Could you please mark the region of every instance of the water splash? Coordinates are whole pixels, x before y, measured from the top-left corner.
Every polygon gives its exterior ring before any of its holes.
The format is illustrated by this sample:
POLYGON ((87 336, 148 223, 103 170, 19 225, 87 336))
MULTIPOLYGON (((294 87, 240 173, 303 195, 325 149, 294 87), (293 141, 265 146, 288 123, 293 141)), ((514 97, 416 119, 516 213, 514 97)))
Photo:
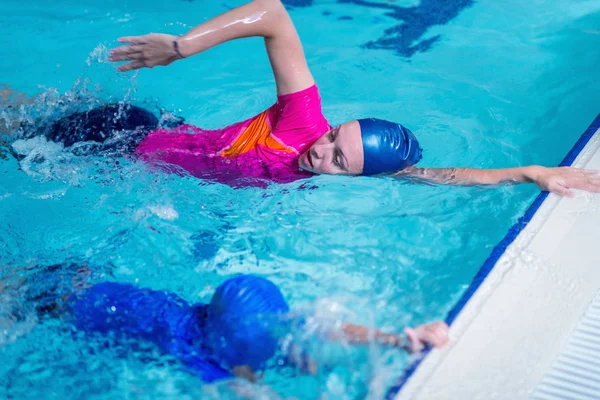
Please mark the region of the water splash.
POLYGON ((104 64, 110 63, 109 58, 109 51, 105 44, 100 44, 90 53, 86 60, 86 65, 90 66, 94 63, 106 63, 104 64))

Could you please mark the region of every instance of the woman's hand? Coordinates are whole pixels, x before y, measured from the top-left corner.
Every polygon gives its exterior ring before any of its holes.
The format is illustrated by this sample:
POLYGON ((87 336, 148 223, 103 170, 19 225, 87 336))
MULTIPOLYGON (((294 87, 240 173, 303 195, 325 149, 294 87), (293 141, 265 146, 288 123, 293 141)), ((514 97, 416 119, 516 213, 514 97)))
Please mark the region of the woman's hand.
POLYGON ((415 328, 405 328, 404 331, 410 342, 409 351, 414 353, 423 350, 426 345, 430 345, 436 347, 441 347, 447 344, 449 340, 449 329, 447 324, 441 320, 433 323, 418 326, 415 328))
POLYGON ((156 66, 165 66, 182 57, 181 53, 177 53, 174 43, 177 39, 176 36, 164 34, 148 34, 150 35, 138 36, 122 37, 117 40, 121 43, 129 43, 126 45, 110 50, 110 61, 116 62, 121 61, 131 61, 118 67, 118 71, 123 72, 145 68, 152 68, 156 66))
POLYGON ((536 166, 531 168, 526 175, 532 181, 543 191, 555 193, 562 196, 573 197, 575 193, 570 189, 578 189, 596 193, 600 192, 600 176, 597 171, 567 167, 549 168, 536 166))

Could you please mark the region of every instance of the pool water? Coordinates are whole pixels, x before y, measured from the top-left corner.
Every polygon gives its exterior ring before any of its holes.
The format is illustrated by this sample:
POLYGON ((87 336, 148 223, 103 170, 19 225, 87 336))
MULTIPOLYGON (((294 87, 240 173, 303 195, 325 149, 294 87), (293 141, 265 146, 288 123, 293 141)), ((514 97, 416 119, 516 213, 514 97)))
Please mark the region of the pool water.
MULTIPOLYGON (((208 301, 214 288, 227 277, 241 273, 260 274, 278 284, 294 309, 326 319, 341 319, 398 332, 405 326, 444 318, 492 249, 538 193, 532 185, 498 187, 493 189, 433 186, 385 179, 320 176, 286 185, 235 188, 193 178, 160 172, 127 158, 76 157, 57 146, 36 140, 20 144, 30 156, 19 163, 10 156, 0 163, 0 258, 2 275, 0 353, 0 398, 235 398, 238 394, 228 385, 204 385, 172 359, 143 344, 132 347, 110 338, 80 337, 59 320, 38 323, 19 296, 20 278, 30 276, 37 265, 76 260, 107 268, 103 278, 176 292, 190 301, 208 301), (27 317, 15 318, 15 308, 27 317)), ((416 133, 424 149, 423 167, 467 166, 485 168, 558 163, 598 112, 600 82, 597 76, 600 54, 600 0, 478 2, 466 0, 331 1, 289 0, 287 4, 301 36, 310 67, 321 89, 325 114, 332 124, 371 115, 404 123, 416 133)), ((171 66, 122 75, 107 60, 107 49, 116 46, 116 37, 157 32, 179 34, 241 2, 107 0, 100 2, 3 0, 0 4, 0 40, 4 56, 0 68, 0 81, 37 98, 33 104, 16 111, 0 107, 0 117, 24 121, 61 115, 79 106, 123 100, 184 116, 187 121, 208 129, 251 117, 275 101, 275 87, 260 38, 229 43, 171 66)), ((357 349, 307 340, 307 350, 322 366, 317 377, 301 376, 290 369, 268 371, 264 384, 245 387, 253 398, 382 398, 409 361, 405 354, 372 346, 357 349)))

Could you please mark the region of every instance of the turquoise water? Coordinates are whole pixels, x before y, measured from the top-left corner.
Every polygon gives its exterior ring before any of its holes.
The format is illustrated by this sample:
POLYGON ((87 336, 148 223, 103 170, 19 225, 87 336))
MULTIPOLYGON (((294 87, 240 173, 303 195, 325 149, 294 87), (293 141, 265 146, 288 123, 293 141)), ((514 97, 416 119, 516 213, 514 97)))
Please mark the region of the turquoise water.
MULTIPOLYGON (((22 305, 14 289, 31 270, 15 268, 68 260, 84 260, 94 265, 112 264, 112 279, 176 292, 191 301, 208 301, 214 287, 230 275, 251 272, 267 277, 279 285, 293 307, 326 316, 398 331, 404 326, 444 318, 490 252, 537 194, 535 187, 457 188, 400 183, 389 179, 318 177, 292 184, 240 189, 154 171, 132 160, 73 156, 57 147, 31 141, 30 157, 19 165, 15 159, 0 161, 0 257, 3 283, 0 364, 0 398, 235 398, 228 386, 205 386, 168 358, 151 349, 133 350, 105 339, 74 339, 60 322, 37 324, 32 317, 16 322, 11 310, 22 305)), ((533 164, 556 165, 599 111, 600 95, 597 67, 600 63, 600 1, 471 2, 467 1, 327 2, 289 2, 312 70, 321 89, 325 114, 333 124, 359 117, 376 116, 405 123, 418 135, 425 150, 422 167, 469 166, 487 168, 533 164)), ((3 0, 0 4, 0 39, 4 56, 0 68, 0 81, 30 95, 40 95, 34 104, 16 113, 0 108, 0 116, 19 119, 64 113, 75 105, 120 100, 132 101, 155 109, 160 106, 206 128, 218 127, 256 114, 274 102, 274 84, 261 40, 251 39, 227 44, 171 66, 121 76, 105 59, 117 36, 152 32, 179 33, 239 3, 128 1, 80 2, 65 0, 60 2, 3 0)), ((355 349, 311 343, 311 355, 324 365, 317 377, 300 377, 290 371, 270 371, 264 381, 283 397, 314 398, 381 398, 408 360, 403 354, 374 347, 355 349)), ((275 398, 275 393, 258 386, 247 388, 256 397, 275 398)))

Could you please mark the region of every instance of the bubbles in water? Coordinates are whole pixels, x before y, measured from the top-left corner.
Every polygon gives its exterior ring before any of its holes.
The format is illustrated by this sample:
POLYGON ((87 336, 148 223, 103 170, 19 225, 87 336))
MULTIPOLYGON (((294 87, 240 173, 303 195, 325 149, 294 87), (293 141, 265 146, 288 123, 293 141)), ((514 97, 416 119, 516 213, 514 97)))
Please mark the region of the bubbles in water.
POLYGON ((37 321, 33 312, 25 307, 21 302, 21 299, 17 296, 18 292, 9 290, 0 283, 2 293, 0 293, 0 348, 15 341, 20 337, 28 333, 36 325, 37 321))
POLYGON ((44 137, 35 137, 30 139, 22 139, 15 141, 12 145, 14 151, 17 155, 21 156, 20 165, 22 171, 31 177, 42 182, 54 179, 64 180, 73 186, 79 186, 81 182, 76 164, 72 162, 74 155, 64 152, 62 144, 47 141, 44 137))
POLYGON ((384 349, 373 339, 364 345, 354 344, 343 334, 342 323, 362 323, 372 328, 375 319, 363 300, 350 296, 346 298, 321 298, 290 313, 295 323, 282 342, 282 353, 287 362, 279 361, 274 367, 291 380, 290 384, 297 389, 288 392, 286 386, 279 381, 275 383, 273 374, 267 374, 266 381, 273 384, 276 390, 286 395, 308 398, 319 396, 344 399, 363 398, 379 399, 384 397, 386 391, 395 378, 399 376, 406 361, 406 354, 396 349, 384 349), (312 372, 316 372, 315 376, 301 376, 312 372), (291 374, 285 372, 286 368, 295 371, 291 374))
MULTIPOLYGON (((72 186, 81 186, 89 179, 106 179, 99 172, 104 169, 115 170, 113 161, 110 157, 121 157, 120 147, 129 146, 138 133, 128 131, 116 132, 103 144, 91 141, 77 143, 67 148, 61 144, 48 141, 45 136, 59 119, 75 112, 88 111, 105 104, 118 104, 118 110, 114 117, 119 119, 129 106, 131 100, 135 100, 135 78, 126 78, 125 93, 110 94, 99 85, 91 83, 88 78, 79 78, 69 90, 62 94, 57 89, 40 86, 40 92, 34 97, 20 104, 0 110, 0 119, 6 126, 17 127, 14 131, 0 139, 0 145, 7 146, 2 149, 3 159, 12 154, 18 161, 21 171, 40 182, 55 180, 62 181, 72 186), (113 146, 114 150, 108 151, 103 149, 113 146)), ((160 123, 166 126, 181 120, 172 114, 158 108, 155 101, 143 101, 142 106, 157 115, 162 114, 160 123)), ((108 51, 104 45, 100 45, 88 57, 88 64, 106 62, 108 51)), ((169 219, 176 218, 172 212, 163 213, 164 210, 156 212, 169 219)), ((130 164, 122 161, 121 166, 130 164)))
POLYGON ((162 219, 170 221, 173 221, 179 218, 179 213, 171 206, 162 206, 156 205, 158 206, 150 206, 149 208, 152 213, 162 219))

